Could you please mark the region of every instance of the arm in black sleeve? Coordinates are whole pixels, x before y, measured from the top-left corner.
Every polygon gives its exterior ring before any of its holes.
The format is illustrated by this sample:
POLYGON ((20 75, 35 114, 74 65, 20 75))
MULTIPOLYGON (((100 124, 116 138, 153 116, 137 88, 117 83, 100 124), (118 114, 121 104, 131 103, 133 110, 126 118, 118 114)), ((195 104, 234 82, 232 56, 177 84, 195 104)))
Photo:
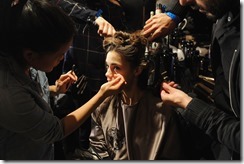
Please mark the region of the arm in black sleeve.
POLYGON ((94 22, 97 11, 92 10, 84 6, 83 5, 72 0, 51 0, 52 3, 54 3, 59 6, 70 16, 74 18, 79 21, 83 21, 86 22, 91 20, 92 22, 93 20, 94 22))
POLYGON ((167 3, 166 11, 169 12, 170 12, 176 15, 182 20, 184 19, 189 9, 189 6, 184 6, 180 5, 179 0, 170 0, 168 4, 167 3))
POLYGON ((191 122, 201 129, 208 135, 219 142, 225 145, 229 148, 236 152, 240 153, 240 120, 237 118, 215 108, 215 107, 208 104, 196 98, 194 98, 188 105, 186 110, 185 110, 181 112, 183 117, 191 122))

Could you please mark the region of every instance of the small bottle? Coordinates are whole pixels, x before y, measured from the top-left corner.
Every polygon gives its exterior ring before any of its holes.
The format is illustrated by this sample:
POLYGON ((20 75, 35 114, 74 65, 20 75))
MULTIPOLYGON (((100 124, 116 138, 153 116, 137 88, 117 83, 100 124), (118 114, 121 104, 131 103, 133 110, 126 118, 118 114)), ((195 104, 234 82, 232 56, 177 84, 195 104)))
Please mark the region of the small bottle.
POLYGON ((153 15, 154 17, 154 11, 151 11, 150 14, 150 19, 153 15))
POLYGON ((156 7, 155 14, 163 13, 162 12, 162 4, 158 3, 157 2, 156 7))

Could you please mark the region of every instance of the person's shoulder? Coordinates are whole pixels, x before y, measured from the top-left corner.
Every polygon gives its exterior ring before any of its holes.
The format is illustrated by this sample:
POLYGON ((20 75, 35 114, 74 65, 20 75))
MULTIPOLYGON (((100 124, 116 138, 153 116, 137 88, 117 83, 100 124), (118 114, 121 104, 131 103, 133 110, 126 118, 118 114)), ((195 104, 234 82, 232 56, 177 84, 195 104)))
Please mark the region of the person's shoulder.
POLYGON ((112 95, 112 96, 107 97, 99 106, 93 113, 93 115, 97 117, 102 115, 106 115, 106 112, 107 114, 109 110, 116 109, 113 107, 117 104, 116 101, 116 97, 117 97, 116 95, 112 95))

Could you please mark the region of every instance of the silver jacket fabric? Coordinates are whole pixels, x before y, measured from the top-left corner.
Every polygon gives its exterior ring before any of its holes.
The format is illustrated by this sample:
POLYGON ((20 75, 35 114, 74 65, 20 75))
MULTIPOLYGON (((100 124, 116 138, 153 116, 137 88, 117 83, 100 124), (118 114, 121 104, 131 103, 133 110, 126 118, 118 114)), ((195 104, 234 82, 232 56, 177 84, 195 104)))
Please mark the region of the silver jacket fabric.
POLYGON ((130 106, 122 103, 121 99, 121 95, 118 95, 107 98, 92 115, 93 122, 92 131, 90 137, 90 142, 93 149, 103 158, 107 158, 115 160, 145 160, 168 159, 184 159, 186 158, 178 123, 175 111, 163 105, 160 99, 154 96, 150 92, 146 92, 137 104, 130 106))

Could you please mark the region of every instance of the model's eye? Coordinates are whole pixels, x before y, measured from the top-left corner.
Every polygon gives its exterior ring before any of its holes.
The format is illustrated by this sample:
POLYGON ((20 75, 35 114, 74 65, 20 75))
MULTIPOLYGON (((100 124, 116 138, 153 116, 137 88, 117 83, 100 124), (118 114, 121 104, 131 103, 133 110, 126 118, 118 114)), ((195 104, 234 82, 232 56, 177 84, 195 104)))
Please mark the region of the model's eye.
POLYGON ((115 70, 113 71, 117 73, 118 70, 120 70, 120 68, 116 66, 115 66, 113 70, 115 70))

